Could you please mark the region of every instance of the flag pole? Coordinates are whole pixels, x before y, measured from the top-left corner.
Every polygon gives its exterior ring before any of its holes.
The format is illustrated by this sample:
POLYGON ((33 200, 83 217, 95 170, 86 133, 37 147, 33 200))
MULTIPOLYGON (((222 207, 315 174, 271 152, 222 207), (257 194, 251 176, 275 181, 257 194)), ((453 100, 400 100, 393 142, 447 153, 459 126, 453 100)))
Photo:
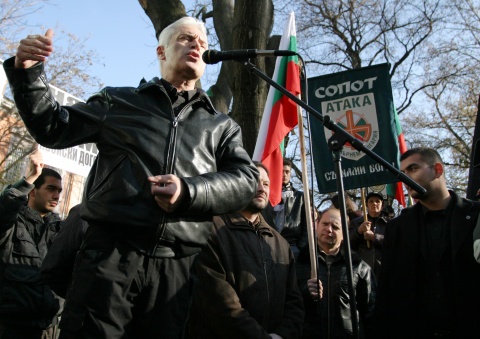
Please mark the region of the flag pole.
POLYGON ((300 150, 301 159, 302 175, 302 179, 305 207, 307 228, 308 242, 309 251, 310 255, 311 267, 311 278, 317 278, 317 266, 316 249, 316 245, 313 222, 312 221, 312 213, 310 197, 310 190, 309 186, 307 165, 306 158, 305 143, 302 112, 301 107, 297 105, 298 123, 299 128, 300 150))
MULTIPOLYGON (((368 221, 368 215, 366 198, 365 189, 363 186, 361 189, 362 210, 363 212, 363 218, 364 222, 368 221)), ((367 245, 367 248, 371 249, 371 244, 369 240, 366 241, 367 245)), ((370 230, 368 226, 367 228, 369 230, 370 230)))

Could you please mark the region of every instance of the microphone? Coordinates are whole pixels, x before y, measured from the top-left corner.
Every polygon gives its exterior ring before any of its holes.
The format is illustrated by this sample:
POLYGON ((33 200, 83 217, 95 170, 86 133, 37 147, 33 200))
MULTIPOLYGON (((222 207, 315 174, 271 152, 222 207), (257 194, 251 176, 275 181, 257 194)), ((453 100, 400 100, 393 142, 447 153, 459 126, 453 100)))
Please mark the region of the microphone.
POLYGON ((293 56, 298 54, 294 51, 286 50, 266 50, 248 49, 243 50, 234 50, 226 51, 208 50, 203 53, 202 57, 203 61, 207 64, 215 64, 222 61, 232 60, 243 61, 250 58, 264 57, 279 56, 293 56))

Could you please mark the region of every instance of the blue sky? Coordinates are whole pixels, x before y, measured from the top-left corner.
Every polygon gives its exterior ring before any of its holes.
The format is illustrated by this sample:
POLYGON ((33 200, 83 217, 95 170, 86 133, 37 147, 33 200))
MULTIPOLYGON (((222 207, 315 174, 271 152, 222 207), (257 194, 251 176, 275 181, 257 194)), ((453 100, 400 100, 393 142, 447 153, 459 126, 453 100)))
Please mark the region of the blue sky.
MULTIPOLYGON (((81 38, 90 37, 85 45, 89 49, 95 49, 101 61, 104 65, 96 65, 90 69, 90 75, 98 77, 106 86, 136 86, 144 76, 147 80, 155 76, 159 76, 159 68, 155 53, 156 45, 155 33, 150 20, 144 12, 137 0, 84 0, 80 1, 66 0, 51 0, 49 5, 45 5, 40 11, 32 15, 29 19, 30 27, 27 34, 35 34, 43 32, 43 27, 52 28, 58 27, 81 38)), ((54 39, 55 43, 61 43, 60 31, 56 31, 54 39)), ((183 1, 187 9, 191 6, 192 1, 183 1)))

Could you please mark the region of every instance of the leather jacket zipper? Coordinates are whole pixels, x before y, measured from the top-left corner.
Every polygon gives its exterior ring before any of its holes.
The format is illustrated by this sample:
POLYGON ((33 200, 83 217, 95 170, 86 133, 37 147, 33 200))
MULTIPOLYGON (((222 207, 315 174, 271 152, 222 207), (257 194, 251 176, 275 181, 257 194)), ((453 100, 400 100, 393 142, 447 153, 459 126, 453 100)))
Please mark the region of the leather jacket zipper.
POLYGON ((171 133, 168 152, 167 155, 166 174, 174 174, 173 172, 175 153, 176 140, 178 123, 183 113, 195 103, 201 101, 201 98, 197 98, 187 103, 175 117, 172 110, 172 116, 173 118, 172 122, 171 133))
MULTIPOLYGON (((171 130, 170 137, 167 154, 166 172, 163 174, 173 174, 174 163, 176 143, 177 130, 178 126, 178 122, 183 113, 190 107, 195 103, 202 99, 198 98, 187 103, 180 111, 175 117, 175 115, 172 108, 171 114, 173 118, 171 125, 171 130)), ((163 236, 166 227, 165 220, 165 213, 162 213, 156 235, 157 235, 157 240, 155 246, 151 250, 152 255, 160 242, 160 241, 163 236)))

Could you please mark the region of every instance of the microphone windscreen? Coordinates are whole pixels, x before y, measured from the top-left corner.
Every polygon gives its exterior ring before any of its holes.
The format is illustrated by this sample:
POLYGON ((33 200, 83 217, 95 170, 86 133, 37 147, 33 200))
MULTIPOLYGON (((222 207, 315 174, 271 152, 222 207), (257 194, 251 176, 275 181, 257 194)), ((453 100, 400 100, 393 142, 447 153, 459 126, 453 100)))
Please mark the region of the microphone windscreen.
POLYGON ((202 55, 202 60, 207 64, 213 64, 218 63, 218 61, 216 57, 218 52, 219 51, 213 50, 206 50, 202 55))

